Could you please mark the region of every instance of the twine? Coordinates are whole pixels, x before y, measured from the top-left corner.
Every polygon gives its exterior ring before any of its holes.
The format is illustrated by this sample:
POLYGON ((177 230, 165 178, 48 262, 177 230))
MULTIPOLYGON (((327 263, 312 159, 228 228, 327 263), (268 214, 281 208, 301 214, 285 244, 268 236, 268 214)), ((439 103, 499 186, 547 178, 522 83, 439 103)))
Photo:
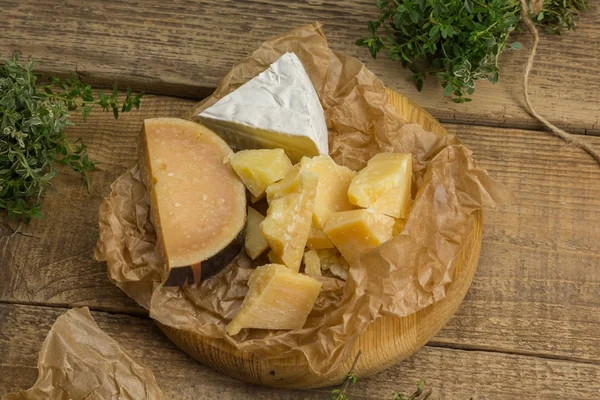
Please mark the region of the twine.
MULTIPOLYGON (((528 91, 529 77, 537 50, 539 39, 539 34, 537 29, 532 21, 528 11, 526 0, 521 0, 521 9, 522 19, 533 37, 533 41, 528 60, 525 70, 523 82, 523 89, 527 108, 530 114, 545 125, 554 135, 562 139, 569 144, 580 148, 589 153, 600 165, 600 153, 588 142, 557 127, 536 112, 531 102, 528 91)), ((531 9, 535 14, 535 10, 541 11, 543 0, 531 0, 531 9)))

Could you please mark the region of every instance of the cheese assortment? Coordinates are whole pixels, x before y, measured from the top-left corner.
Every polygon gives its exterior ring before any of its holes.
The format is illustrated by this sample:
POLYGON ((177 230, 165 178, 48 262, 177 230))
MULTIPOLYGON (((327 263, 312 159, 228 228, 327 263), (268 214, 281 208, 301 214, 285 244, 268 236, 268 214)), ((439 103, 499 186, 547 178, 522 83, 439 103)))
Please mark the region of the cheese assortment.
MULTIPOLYGON (((328 270, 334 275, 345 280, 350 263, 403 231, 411 204, 411 156, 407 154, 381 153, 372 158, 365 168, 358 173, 337 164, 328 156, 303 157, 299 163, 290 167, 287 174, 279 181, 271 183, 265 190, 268 203, 267 216, 260 225, 260 231, 271 249, 267 257, 272 263, 284 265, 298 273, 304 256, 304 272, 316 276, 315 266, 317 262, 322 270, 328 270), (370 207, 361 209, 352 203, 353 194, 365 195, 357 198, 364 200, 370 207), (406 216, 395 218, 387 214, 402 215, 406 216)), ((248 252, 249 256, 254 259, 256 254, 248 252)))
POLYGON ((174 118, 145 119, 140 136, 140 166, 144 183, 149 195, 151 218, 157 234, 156 252, 158 259, 163 261, 167 278, 164 284, 179 286, 186 284, 194 284, 217 273, 231 262, 242 249, 244 241, 243 232, 246 216, 246 198, 244 185, 228 164, 223 164, 223 159, 232 155, 232 151, 222 139, 207 128, 193 122, 174 118))
POLYGON ((363 255, 402 232, 411 209, 412 158, 411 154, 383 153, 375 155, 360 172, 335 163, 328 153, 328 133, 318 96, 298 58, 287 52, 262 73, 225 96, 196 116, 205 126, 193 122, 169 118, 159 118, 145 121, 141 136, 140 159, 144 180, 150 199, 152 218, 158 237, 156 254, 164 259, 169 277, 165 284, 182 285, 195 283, 223 269, 244 247, 246 255, 256 262, 267 257, 271 263, 256 267, 248 281, 248 291, 238 312, 225 329, 232 337, 244 329, 302 329, 321 289, 320 275, 327 275, 346 280, 351 264, 363 255), (262 214, 252 207, 246 207, 246 188, 255 207, 267 212, 262 214))
POLYGON ((328 155, 328 132, 323 110, 316 91, 301 62, 294 53, 285 53, 266 70, 224 97, 200 113, 197 117, 200 122, 213 130, 228 142, 235 150, 262 148, 282 148, 293 162, 297 162, 304 156, 314 156, 320 154, 328 155))
POLYGON ((231 322, 225 328, 230 335, 236 335, 242 328, 274 329, 281 330, 299 329, 303 327, 323 284, 309 276, 293 272, 285 266, 276 264, 268 264, 256 268, 248 281, 249 290, 238 312, 231 322))

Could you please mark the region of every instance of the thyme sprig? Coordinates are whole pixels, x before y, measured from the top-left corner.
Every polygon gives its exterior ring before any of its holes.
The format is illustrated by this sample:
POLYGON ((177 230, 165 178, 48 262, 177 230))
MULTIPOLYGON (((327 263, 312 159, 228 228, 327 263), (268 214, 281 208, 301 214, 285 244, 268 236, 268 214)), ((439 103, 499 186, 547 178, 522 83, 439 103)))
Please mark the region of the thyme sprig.
POLYGON ((57 174, 57 164, 66 165, 82 175, 89 189, 90 185, 88 174, 94 167, 96 163, 88 158, 87 147, 81 139, 70 142, 64 132, 66 128, 73 125, 70 116, 71 112, 80 109, 85 121, 91 111, 98 106, 104 111, 111 111, 116 119, 121 113, 139 109, 142 93, 136 95, 128 88, 125 97, 121 102, 116 84, 110 94, 99 91, 94 95, 91 86, 84 83, 74 74, 65 79, 50 77, 48 83, 38 86, 39 74, 34 73, 34 63, 30 60, 23 66, 20 62, 18 54, 14 54, 12 58, 5 61, 0 68, 0 209, 6 209, 10 218, 18 218, 26 221, 42 216, 39 201, 57 174))
MULTIPOLYGON (((476 80, 487 80, 495 84, 499 78, 499 57, 505 51, 523 47, 517 42, 509 43, 510 33, 518 29, 521 18, 521 5, 519 0, 377 0, 376 5, 380 13, 379 18, 368 22, 369 37, 357 40, 356 45, 367 47, 373 59, 382 51, 387 52, 390 58, 401 62, 402 66, 410 70, 417 89, 421 90, 426 76, 435 75, 444 87, 444 95, 459 103, 471 101, 468 96, 474 93, 476 80)), ((574 29, 579 13, 588 8, 588 0, 545 0, 541 9, 532 17, 536 24, 553 33, 559 34, 564 29, 574 29)))

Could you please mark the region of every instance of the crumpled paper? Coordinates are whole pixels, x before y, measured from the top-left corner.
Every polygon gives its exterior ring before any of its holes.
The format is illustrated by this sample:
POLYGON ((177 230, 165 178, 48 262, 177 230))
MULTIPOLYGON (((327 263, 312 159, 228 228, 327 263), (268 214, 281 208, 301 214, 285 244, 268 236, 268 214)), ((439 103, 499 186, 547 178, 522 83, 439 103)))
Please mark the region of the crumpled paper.
POLYGON ((385 315, 402 317, 413 313, 445 297, 453 272, 453 262, 474 227, 473 211, 512 200, 510 192, 476 165, 469 150, 454 136, 439 136, 405 120, 396 108, 387 102, 386 90, 382 82, 359 61, 329 49, 319 23, 300 27, 267 41, 249 57, 236 64, 226 75, 212 96, 202 102, 186 116, 191 119, 215 102, 264 70, 286 52, 293 52, 300 58, 321 100, 329 130, 330 154, 337 163, 358 171, 377 152, 409 152, 413 154, 413 179, 416 188, 412 212, 402 233, 362 257, 351 265, 346 282, 322 276, 323 288, 303 329, 288 331, 244 330, 234 337, 229 337, 223 329, 237 312, 247 291, 246 283, 255 265, 243 254, 222 272, 195 288, 158 287, 156 279, 160 268, 152 250, 155 237, 148 219, 148 205, 137 167, 118 178, 100 209, 100 235, 95 255, 98 260, 106 260, 110 278, 129 295, 150 311, 150 316, 163 324, 177 329, 192 331, 211 338, 223 338, 238 348, 266 357, 280 357, 303 354, 314 373, 325 374, 335 370, 348 355, 354 342, 372 320, 385 315))
POLYGON ((135 360, 112 339, 97 326, 86 307, 73 309, 62 315, 56 320, 44 342, 38 358, 38 379, 31 389, 3 396, 1 400, 34 400, 38 399, 91 400, 95 399, 102 400, 114 399, 125 400, 161 400, 165 398, 154 377, 152 371, 135 360))

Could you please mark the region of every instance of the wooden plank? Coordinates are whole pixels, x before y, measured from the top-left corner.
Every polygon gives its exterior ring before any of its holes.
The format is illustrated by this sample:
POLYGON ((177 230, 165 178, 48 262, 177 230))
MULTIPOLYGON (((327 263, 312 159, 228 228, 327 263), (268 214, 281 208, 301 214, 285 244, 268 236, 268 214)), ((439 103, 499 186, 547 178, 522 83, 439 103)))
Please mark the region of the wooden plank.
MULTIPOLYGON (((447 125, 450 131, 457 134, 475 153, 476 159, 496 177, 510 187, 518 197, 517 203, 485 213, 483 248, 478 270, 472 288, 458 313, 434 340, 435 344, 452 347, 489 349, 593 361, 600 361, 600 340, 597 334, 600 329, 600 276, 597 267, 600 263, 600 169, 587 154, 541 132, 454 125, 447 125)), ((109 114, 91 114, 88 123, 78 121, 70 133, 73 137, 84 136, 89 145, 92 158, 100 161, 97 172, 92 173, 92 193, 88 193, 76 174, 63 169, 42 205, 47 218, 21 227, 22 232, 36 237, 16 236, 0 238, 0 301, 62 305, 86 305, 99 309, 138 313, 144 312, 107 280, 104 264, 93 262, 92 253, 97 235, 97 210, 102 197, 108 193, 110 182, 135 162, 135 139, 143 118, 154 116, 177 116, 193 105, 191 101, 148 96, 144 101, 141 112, 123 115, 116 123, 109 114)), ((590 138, 595 144, 600 145, 600 138, 590 138)))
MULTIPOLYGON (((600 365, 517 355, 511 355, 478 351, 466 351, 429 347, 425 347, 408 360, 370 379, 360 379, 350 392, 352 399, 390 399, 393 392, 413 390, 415 383, 421 378, 427 381, 428 386, 436 390, 433 398, 462 399, 472 398, 501 399, 509 398, 554 399, 574 398, 581 399, 595 399, 600 389, 600 365)), ((168 398, 187 399, 241 398, 264 399, 311 399, 320 400, 329 398, 330 389, 304 390, 271 389, 243 383, 218 374, 191 359, 169 342, 149 319, 98 312, 92 312, 93 317, 99 326, 137 359, 152 369, 158 383, 168 398)), ((0 304, 0 396, 9 392, 31 387, 37 376, 37 354, 52 324, 67 309, 0 304)))
MULTIPOLYGON (((521 84, 527 50, 509 52, 501 57, 501 82, 496 85, 480 82, 472 103, 460 105, 454 104, 443 97, 442 90, 434 80, 429 80, 423 92, 418 93, 408 78, 410 74, 384 56, 372 61, 366 49, 357 47, 352 43, 366 34, 367 21, 378 15, 374 0, 314 1, 283 1, 277 0, 168 2, 136 0, 125 2, 115 0, 96 2, 37 0, 4 0, 2 8, 3 22, 0 26, 0 57, 7 57, 17 50, 38 60, 40 71, 58 73, 79 72, 90 82, 111 85, 113 81, 156 93, 198 98, 209 94, 233 63, 246 56, 266 38, 282 33, 295 26, 319 20, 323 23, 330 45, 334 49, 359 58, 389 86, 420 104, 442 121, 494 126, 540 128, 540 124, 536 122, 525 112, 521 84)), ((596 67, 600 62, 600 55, 596 50, 600 45, 600 8, 595 7, 582 15, 577 31, 558 36, 543 34, 530 84, 532 100, 540 113, 561 127, 580 133, 600 134, 600 84, 596 67)), ((529 36, 514 34, 516 38, 528 48, 529 36)))
MULTIPOLYGON (((472 346, 491 349, 517 349, 521 352, 533 352, 537 354, 557 354, 574 359, 600 360, 600 232, 600 169, 589 156, 539 132, 461 127, 450 128, 475 152, 475 158, 495 177, 513 190, 518 198, 515 203, 484 214, 483 243, 479 267, 467 297, 456 315, 434 340, 442 344, 472 346)), ((593 142, 600 146, 600 139, 593 142)))

